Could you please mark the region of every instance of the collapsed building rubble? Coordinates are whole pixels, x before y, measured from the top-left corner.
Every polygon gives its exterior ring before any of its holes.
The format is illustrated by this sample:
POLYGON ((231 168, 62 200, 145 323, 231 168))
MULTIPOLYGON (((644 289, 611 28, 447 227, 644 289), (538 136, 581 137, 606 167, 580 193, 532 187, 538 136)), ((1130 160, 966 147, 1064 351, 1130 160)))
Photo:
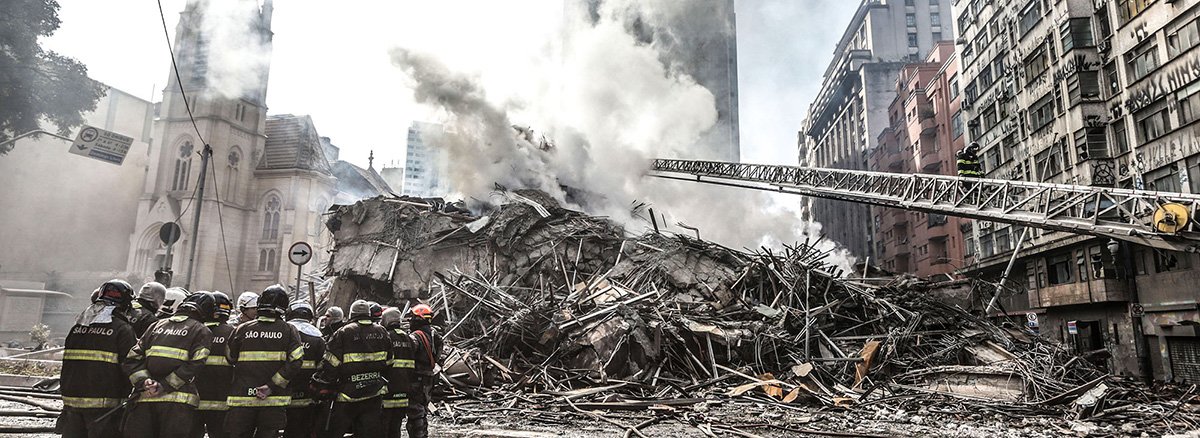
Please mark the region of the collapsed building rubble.
MULTIPOLYGON (((379 197, 333 208, 328 224, 337 242, 328 273, 334 277, 330 301, 342 306, 359 297, 400 305, 419 297, 440 307, 449 349, 442 378, 449 388, 474 399, 461 409, 476 413, 480 404, 512 409, 514 404, 583 412, 590 410, 673 410, 733 397, 770 405, 861 410, 964 403, 1004 415, 1046 416, 1073 421, 1120 422, 1141 431, 1179 431, 1200 428, 1200 410, 1193 387, 1150 391, 1142 384, 1105 373, 1062 346, 1019 327, 999 324, 928 294, 921 282, 845 278, 810 241, 776 250, 739 251, 680 235, 629 236, 615 223, 567 209, 537 190, 502 192, 505 202, 480 216, 437 199, 379 197)), ((635 425, 622 424, 635 435, 640 435, 635 425)))

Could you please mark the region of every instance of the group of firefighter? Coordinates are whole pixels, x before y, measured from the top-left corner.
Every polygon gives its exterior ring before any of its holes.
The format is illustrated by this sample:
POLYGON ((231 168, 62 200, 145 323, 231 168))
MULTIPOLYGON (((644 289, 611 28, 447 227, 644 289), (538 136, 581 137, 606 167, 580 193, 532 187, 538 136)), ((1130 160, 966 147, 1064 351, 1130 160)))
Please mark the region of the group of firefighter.
POLYGON ((64 406, 56 430, 66 438, 145 437, 280 437, 342 437, 347 433, 365 437, 399 437, 405 428, 410 438, 423 438, 428 436, 427 407, 443 343, 433 326, 433 308, 418 303, 406 311, 361 300, 353 302, 345 319, 342 309, 333 306, 318 320, 308 302, 290 302, 286 289, 276 284, 259 293, 243 292, 235 304, 224 292, 188 292, 153 282, 145 284, 136 295, 128 282, 111 279, 93 293, 91 306, 83 311, 65 340, 60 386, 64 406))

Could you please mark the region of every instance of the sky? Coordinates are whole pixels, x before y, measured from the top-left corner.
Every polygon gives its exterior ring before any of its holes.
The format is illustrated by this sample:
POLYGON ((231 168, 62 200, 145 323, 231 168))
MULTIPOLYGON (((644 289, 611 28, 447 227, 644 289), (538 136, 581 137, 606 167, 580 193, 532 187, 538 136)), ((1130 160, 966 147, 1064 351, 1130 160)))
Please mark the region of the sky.
MULTIPOLYGON (((520 78, 532 68, 548 68, 543 61, 559 29, 563 9, 550 0, 445 0, 436 2, 276 0, 273 21, 274 40, 267 103, 270 114, 310 114, 319 132, 341 148, 341 159, 366 167, 368 153, 374 151, 376 168, 403 160, 405 131, 413 120, 438 121, 443 111, 415 102, 411 83, 394 63, 389 51, 401 47, 437 54, 448 67, 463 71, 484 83, 493 98, 518 99, 539 94, 524 87, 520 78)), ((736 5, 738 38, 739 109, 742 158, 744 162, 795 164, 796 135, 834 49, 858 2, 847 0, 738 0, 736 5)), ((151 2, 76 0, 60 0, 61 29, 42 42, 46 48, 82 61, 96 80, 148 100, 159 101, 169 73, 170 61, 158 8, 151 2)), ((186 0, 161 0, 171 39, 186 0)))

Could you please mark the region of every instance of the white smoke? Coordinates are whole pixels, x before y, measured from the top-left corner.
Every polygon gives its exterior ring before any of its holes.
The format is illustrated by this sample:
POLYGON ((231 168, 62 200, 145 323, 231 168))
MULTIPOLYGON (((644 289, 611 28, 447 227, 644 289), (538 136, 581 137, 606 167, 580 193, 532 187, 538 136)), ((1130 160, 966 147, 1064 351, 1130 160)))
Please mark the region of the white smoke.
MULTIPOLYGON (((570 38, 560 39, 553 33, 544 45, 550 59, 535 60, 523 75, 505 77, 528 83, 523 87, 506 83, 505 90, 522 89, 531 94, 517 96, 493 94, 481 75, 450 69, 439 56, 409 47, 396 47, 391 52, 393 63, 404 72, 417 102, 437 109, 450 132, 427 145, 448 150, 455 185, 466 196, 486 200, 495 182, 511 188, 529 187, 544 190, 566 205, 625 223, 629 231, 642 232, 649 224, 631 217, 629 206, 634 202, 648 202, 664 220, 659 225, 675 232, 693 234, 675 224, 682 222, 699 229, 702 238, 734 247, 754 248, 804 240, 819 233, 819 225, 802 221, 794 213, 775 205, 764 192, 760 192, 645 177, 651 158, 700 158, 704 134, 718 122, 713 94, 664 56, 664 46, 639 40, 630 19, 657 30, 690 11, 686 2, 657 3, 652 11, 638 10, 639 4, 624 0, 602 4, 596 24, 580 23, 567 31, 570 38), (531 125, 556 142, 548 151, 515 135, 512 125, 531 125), (563 186, 575 189, 568 195, 563 186)), ((833 261, 847 268, 852 259, 840 250, 833 261)))
POLYGON ((261 24, 261 6, 257 0, 196 0, 198 9, 203 11, 199 32, 207 44, 207 55, 205 60, 207 67, 206 81, 207 91, 228 98, 246 98, 261 100, 266 96, 260 95, 270 63, 271 52, 270 45, 257 30, 261 24))

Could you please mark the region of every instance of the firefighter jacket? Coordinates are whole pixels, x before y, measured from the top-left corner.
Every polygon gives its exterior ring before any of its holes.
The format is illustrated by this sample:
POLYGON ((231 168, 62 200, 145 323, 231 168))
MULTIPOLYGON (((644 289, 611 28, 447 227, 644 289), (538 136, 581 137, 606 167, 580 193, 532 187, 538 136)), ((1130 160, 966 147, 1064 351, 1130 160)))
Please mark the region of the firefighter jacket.
POLYGON ((212 334, 212 341, 210 349, 210 354, 196 379, 196 383, 199 395, 199 403, 198 410, 208 410, 223 411, 227 410, 227 398, 233 375, 233 369, 226 357, 227 343, 234 329, 233 327, 226 323, 210 322, 206 324, 212 334))
POLYGON ((300 371, 291 379, 292 397, 290 407, 303 407, 315 404, 310 388, 311 379, 322 359, 326 349, 325 341, 321 334, 320 330, 310 323, 303 320, 288 321, 296 329, 299 334, 304 352, 300 371))
POLYGON ((957 175, 963 177, 973 177, 977 178, 983 176, 982 167, 978 160, 978 155, 974 153, 970 153, 965 151, 960 151, 956 153, 957 159, 957 175))
POLYGON ((348 323, 333 334, 327 344, 320 371, 328 381, 337 382, 337 402, 356 402, 380 396, 388 392, 384 374, 391 363, 391 344, 387 329, 371 322, 368 318, 348 323))
POLYGON ((137 402, 167 402, 184 403, 194 407, 198 406, 199 397, 193 379, 200 372, 209 356, 212 334, 204 324, 190 315, 184 314, 160 320, 150 326, 130 352, 123 365, 133 386, 139 386, 147 379, 152 379, 162 385, 162 391, 155 397, 141 396, 137 402))
POLYGON ((114 408, 130 395, 130 385, 122 366, 127 354, 137 341, 133 328, 119 311, 110 311, 110 316, 93 320, 89 325, 76 324, 67 335, 64 345, 60 388, 64 405, 75 408, 114 408))
POLYGON ((132 308, 129 313, 129 321, 136 336, 140 337, 150 325, 157 321, 156 314, 156 310, 152 310, 148 306, 136 300, 132 304, 132 308))
POLYGON ((291 402, 290 381, 301 368, 304 352, 300 337, 296 329, 279 318, 260 315, 256 320, 238 325, 234 330, 227 345, 226 356, 229 363, 234 366, 234 380, 227 401, 229 407, 288 407, 291 402), (263 400, 255 396, 256 388, 267 384, 271 394, 263 400))
POLYGON ((440 364, 442 351, 442 339, 436 332, 433 325, 425 325, 413 329, 411 337, 414 347, 414 371, 416 375, 428 377, 433 375, 435 367, 440 364))
POLYGON ((388 383, 388 391, 383 400, 383 408, 403 408, 408 406, 408 395, 414 366, 413 355, 413 341, 405 331, 399 328, 388 328, 392 349, 392 359, 386 375, 388 383))

